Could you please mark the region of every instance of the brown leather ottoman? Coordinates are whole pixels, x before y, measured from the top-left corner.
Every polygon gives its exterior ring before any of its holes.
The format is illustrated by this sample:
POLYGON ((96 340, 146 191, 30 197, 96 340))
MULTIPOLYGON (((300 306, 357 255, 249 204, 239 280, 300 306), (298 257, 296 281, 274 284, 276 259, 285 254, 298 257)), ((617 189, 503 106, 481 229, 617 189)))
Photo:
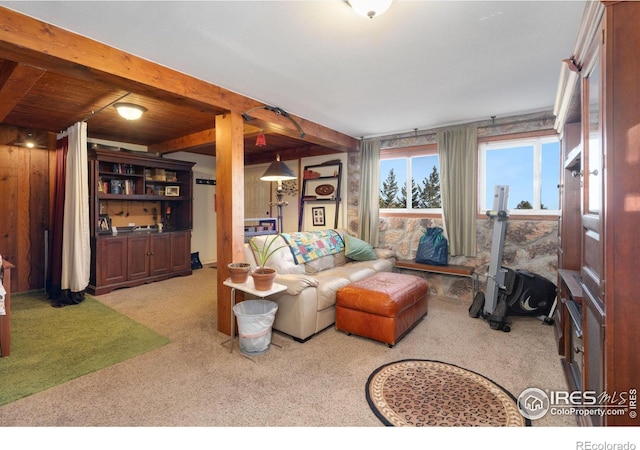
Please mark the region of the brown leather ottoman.
POLYGON ((352 334, 380 341, 392 347, 419 322, 422 317, 427 314, 427 302, 428 284, 424 279, 416 276, 394 273, 381 272, 361 281, 352 283, 339 289, 336 295, 336 329, 352 334))

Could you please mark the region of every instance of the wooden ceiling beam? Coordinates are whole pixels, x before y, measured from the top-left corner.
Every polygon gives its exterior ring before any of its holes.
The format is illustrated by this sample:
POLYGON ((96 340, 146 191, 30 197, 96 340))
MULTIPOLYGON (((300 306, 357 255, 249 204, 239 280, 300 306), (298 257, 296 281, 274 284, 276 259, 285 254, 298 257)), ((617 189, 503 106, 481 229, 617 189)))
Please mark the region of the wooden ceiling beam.
MULTIPOLYGON (((276 152, 279 154, 282 161, 295 160, 308 157, 329 155, 333 154, 342 153, 341 151, 317 145, 308 145, 310 146, 298 147, 284 150, 276 152)), ((267 163, 273 162, 274 158, 273 153, 265 152, 257 152, 259 153, 245 154, 245 164, 248 165, 267 163)))
POLYGON ((323 147, 328 147, 341 152, 355 152, 359 151, 359 140, 293 115, 289 118, 266 109, 258 109, 249 114, 250 118, 249 123, 259 128, 263 129, 265 133, 276 133, 296 139, 304 140, 323 147), (300 131, 293 121, 297 122, 305 135, 302 139, 300 131))
MULTIPOLYGON (((166 101, 181 102, 204 109, 230 111, 242 114, 264 104, 220 87, 71 32, 0 6, 0 57, 85 80, 108 83, 128 91, 161 99, 166 101)), ((301 118, 292 116, 302 127, 305 133, 303 140, 342 151, 356 151, 360 145, 356 139, 301 118)), ((258 121, 256 125, 265 129, 268 125, 277 129, 280 134, 300 138, 297 128, 290 119, 264 109, 257 109, 250 115, 258 121)))
POLYGON ((45 72, 44 70, 10 61, 6 61, 0 65, 0 122, 2 122, 18 103, 22 97, 26 94, 41 77, 45 72))
MULTIPOLYGON (((198 148, 215 146, 215 141, 216 137, 215 128, 195 133, 185 136, 160 143, 151 145, 148 148, 149 151, 165 154, 181 151, 191 151, 198 148)), ((244 130, 243 130, 245 137, 255 135, 260 132, 260 129, 250 125, 244 124, 244 130)))

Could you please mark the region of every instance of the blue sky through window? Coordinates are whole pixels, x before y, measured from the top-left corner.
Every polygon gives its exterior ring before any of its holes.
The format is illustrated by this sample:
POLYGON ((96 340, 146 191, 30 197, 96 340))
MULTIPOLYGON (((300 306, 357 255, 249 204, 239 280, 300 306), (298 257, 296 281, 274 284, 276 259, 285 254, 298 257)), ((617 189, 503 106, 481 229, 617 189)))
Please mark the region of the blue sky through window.
MULTIPOLYGON (((522 201, 527 201, 534 206, 534 158, 535 154, 533 146, 529 145, 517 146, 512 147, 492 149, 486 153, 486 195, 485 204, 490 209, 493 205, 494 185, 509 185, 509 196, 508 209, 513 210, 522 201)), ((541 187, 540 200, 545 209, 552 210, 559 210, 559 197, 557 185, 559 181, 560 165, 560 146, 558 140, 541 144, 541 158, 540 177, 541 187)), ((380 161, 380 190, 382 190, 382 183, 386 181, 391 169, 394 170, 400 193, 400 189, 405 185, 407 178, 407 159, 403 157, 395 159, 384 159, 380 161)), ((420 185, 425 177, 429 177, 435 164, 439 173, 439 160, 437 155, 412 157, 412 171, 414 181, 420 185)))

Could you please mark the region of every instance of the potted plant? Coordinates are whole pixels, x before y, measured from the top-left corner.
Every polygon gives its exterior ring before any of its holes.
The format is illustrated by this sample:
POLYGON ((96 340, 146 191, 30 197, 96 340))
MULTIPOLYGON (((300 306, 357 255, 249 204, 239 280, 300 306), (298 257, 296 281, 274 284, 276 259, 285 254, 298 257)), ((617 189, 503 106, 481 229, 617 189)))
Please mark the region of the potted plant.
POLYGON ((270 237, 266 237, 261 247, 259 246, 254 239, 250 239, 250 244, 255 254, 258 265, 251 273, 252 277, 253 277, 256 290, 271 290, 276 273, 275 269, 266 266, 267 262, 274 253, 281 248, 285 247, 285 245, 278 246, 274 248, 274 243, 280 235, 274 235, 270 237))
POLYGON ((249 263, 243 262, 233 262, 228 264, 228 268, 230 273, 231 282, 236 283, 244 283, 247 281, 251 266, 249 263))

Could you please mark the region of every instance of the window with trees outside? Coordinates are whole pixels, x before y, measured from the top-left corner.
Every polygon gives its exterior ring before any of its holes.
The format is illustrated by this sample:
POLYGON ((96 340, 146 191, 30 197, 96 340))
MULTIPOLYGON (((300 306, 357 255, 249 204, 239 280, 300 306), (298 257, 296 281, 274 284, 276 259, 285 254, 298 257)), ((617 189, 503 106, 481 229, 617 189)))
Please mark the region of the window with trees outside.
POLYGON ((440 192, 439 160, 436 145, 428 145, 419 147, 385 150, 381 151, 380 160, 380 194, 379 205, 381 211, 398 212, 409 212, 414 211, 440 213, 442 208, 440 192))
POLYGON ((480 212, 484 214, 488 210, 492 210, 495 185, 509 185, 508 210, 513 214, 531 214, 542 215, 559 213, 559 195, 558 188, 560 173, 560 144, 557 135, 487 142, 479 144, 478 177, 478 201, 480 212))

